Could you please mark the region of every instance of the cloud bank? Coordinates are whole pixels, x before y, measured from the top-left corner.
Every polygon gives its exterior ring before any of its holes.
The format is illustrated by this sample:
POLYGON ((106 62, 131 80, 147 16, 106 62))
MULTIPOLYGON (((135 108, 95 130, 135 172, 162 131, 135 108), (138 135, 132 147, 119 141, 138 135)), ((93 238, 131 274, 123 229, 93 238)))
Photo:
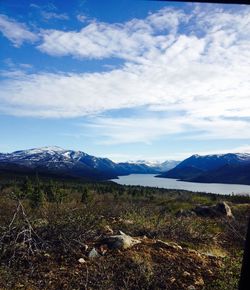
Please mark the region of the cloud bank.
POLYGON ((114 57, 132 61, 140 61, 140 57, 142 62, 147 54, 153 53, 156 50, 163 50, 174 41, 173 35, 176 31, 180 22, 186 22, 187 16, 182 12, 177 10, 163 9, 157 13, 149 15, 146 19, 142 20, 136 19, 123 23, 112 24, 95 21, 93 21, 79 31, 44 30, 42 33, 42 43, 37 47, 43 52, 55 56, 63 56, 70 55, 74 57, 81 58, 100 59, 114 57))
MULTIPOLYGON (((248 117, 250 116, 250 82, 249 78, 250 60, 250 9, 245 7, 233 10, 209 7, 206 11, 200 11, 198 6, 192 6, 195 8, 188 13, 181 10, 163 9, 143 19, 133 19, 127 22, 112 24, 94 21, 85 26, 79 31, 41 30, 39 43, 37 49, 52 56, 71 56, 78 59, 99 59, 118 58, 124 61, 122 67, 103 72, 89 73, 54 73, 42 72, 34 74, 24 74, 2 80, 0 96, 1 112, 6 114, 47 118, 68 118, 97 115, 112 110, 129 109, 143 106, 155 116, 148 118, 137 116, 132 119, 127 118, 99 117, 86 126, 98 127, 108 143, 148 142, 169 134, 190 133, 189 138, 215 139, 220 138, 250 138, 250 125, 248 117), (154 117, 161 112, 165 113, 164 118, 154 117)), ((24 41, 33 41, 33 34, 23 34, 23 38, 13 35, 6 29, 5 35, 18 46, 24 41)), ((12 20, 3 17, 4 21, 13 24, 12 20)), ((25 26, 17 26, 27 32, 25 26)))

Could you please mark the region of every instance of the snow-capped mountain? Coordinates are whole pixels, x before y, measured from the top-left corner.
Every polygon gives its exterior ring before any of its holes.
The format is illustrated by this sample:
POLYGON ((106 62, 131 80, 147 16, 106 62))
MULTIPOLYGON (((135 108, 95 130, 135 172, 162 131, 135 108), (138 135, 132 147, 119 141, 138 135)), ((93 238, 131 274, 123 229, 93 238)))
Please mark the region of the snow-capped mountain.
POLYGON ((177 167, 178 168, 188 167, 191 166, 204 171, 218 168, 224 165, 229 164, 235 164, 246 163, 250 162, 250 153, 229 153, 225 154, 221 154, 205 155, 203 156, 195 154, 181 162, 177 167))
POLYGON ((50 166, 50 163, 54 163, 55 165, 58 161, 59 166, 63 164, 61 161, 67 162, 70 163, 76 161, 82 157, 85 156, 85 153, 81 152, 65 150, 59 147, 54 146, 56 147, 45 147, 26 150, 24 150, 16 151, 12 153, 0 154, 0 161, 9 162, 7 161, 15 162, 21 164, 27 164, 34 165, 37 163, 43 163, 43 161, 46 166, 50 166))
POLYGON ((80 151, 66 150, 56 146, 54 147, 45 147, 26 150, 16 151, 12 153, 2 154, 0 156, 0 162, 11 162, 30 166, 43 165, 47 167, 63 167, 67 166, 68 167, 72 166, 78 162, 86 163, 85 164, 94 168, 98 168, 102 166, 114 167, 115 165, 111 160, 104 158, 97 158, 80 151))
POLYGON ((16 151, 12 153, 0 153, 0 171, 31 173, 51 174, 60 176, 79 177, 102 180, 114 178, 120 175, 126 175, 136 173, 145 174, 149 173, 153 174, 162 173, 158 176, 164 177, 180 179, 188 181, 203 182, 212 182, 239 183, 250 184, 250 153, 238 153, 218 154, 202 156, 198 155, 193 155, 181 162, 175 161, 156 162, 140 160, 133 162, 116 163, 106 158, 101 158, 89 155, 82 151, 66 150, 56 146, 51 147, 45 147, 16 151))
POLYGON ((138 164, 142 165, 143 164, 153 169, 158 172, 163 172, 171 169, 177 166, 181 161, 172 160, 168 160, 163 162, 157 161, 141 160, 138 160, 134 161, 128 161, 128 163, 133 164, 138 164))
POLYGON ((0 153, 0 169, 17 169, 23 171, 31 170, 44 173, 64 174, 65 175, 104 179, 114 178, 120 175, 125 175, 135 173, 160 173, 160 168, 153 166, 149 166, 143 163, 134 163, 128 162, 120 163, 116 163, 106 158, 101 158, 89 155, 81 151, 66 150, 56 146, 51 147, 45 147, 16 151, 12 153, 0 153))
MULTIPOLYGON (((188 181, 213 182, 223 182, 232 183, 232 179, 237 172, 242 172, 239 174, 237 173, 237 181, 241 178, 245 180, 244 169, 249 168, 250 166, 250 153, 230 153, 226 154, 218 154, 201 156, 196 154, 186 159, 179 164, 174 168, 166 172, 162 173, 159 177, 163 177, 179 179, 188 181), (234 174, 231 173, 234 172, 234 174)), ((246 183, 246 181, 243 182, 246 183)))
POLYGON ((80 151, 66 150, 56 146, 54 147, 49 147, 35 148, 33 149, 16 151, 12 153, 0 154, 0 168, 5 168, 11 166, 13 169, 13 164, 18 165, 19 170, 21 168, 24 170, 31 169, 35 170, 39 172, 44 172, 77 176, 101 178, 112 178, 117 176, 115 170, 116 164, 110 160, 106 158, 99 158, 92 156, 80 151))
POLYGON ((181 161, 172 160, 168 160, 164 162, 159 164, 156 166, 154 167, 159 168, 159 171, 162 172, 169 170, 177 166, 181 161))

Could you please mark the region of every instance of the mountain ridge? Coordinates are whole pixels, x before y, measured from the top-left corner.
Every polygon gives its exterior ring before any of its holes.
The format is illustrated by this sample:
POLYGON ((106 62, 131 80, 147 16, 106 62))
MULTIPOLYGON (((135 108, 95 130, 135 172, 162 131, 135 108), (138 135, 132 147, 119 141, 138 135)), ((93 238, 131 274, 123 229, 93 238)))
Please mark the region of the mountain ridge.
POLYGON ((180 163, 174 168, 157 176, 158 177, 169 178, 173 178, 178 179, 184 181, 196 182, 217 183, 231 183, 250 184, 250 153, 228 153, 226 154, 221 154, 205 155, 203 156, 195 154, 184 160, 180 163))
POLYGON ((0 169, 4 170, 6 168, 14 170, 16 165, 17 171, 25 171, 34 170, 38 172, 45 172, 47 173, 67 175, 75 177, 86 177, 96 179, 111 179, 116 178, 120 175, 126 175, 134 173, 140 173, 145 174, 147 173, 156 174, 161 172, 160 164, 158 166, 150 166, 144 163, 138 163, 124 162, 116 163, 107 158, 96 157, 88 154, 82 151, 67 150, 57 146, 47 146, 43 147, 15 151, 11 153, 0 153, 0 169))

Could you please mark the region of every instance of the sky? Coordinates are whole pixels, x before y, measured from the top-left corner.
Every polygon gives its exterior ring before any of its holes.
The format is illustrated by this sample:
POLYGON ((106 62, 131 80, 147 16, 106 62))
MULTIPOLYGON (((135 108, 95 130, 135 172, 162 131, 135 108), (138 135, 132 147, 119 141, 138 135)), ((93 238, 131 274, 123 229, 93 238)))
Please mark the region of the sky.
POLYGON ((66 149, 80 150, 92 155, 110 158, 114 161, 141 160, 158 160, 163 161, 169 159, 181 160, 193 154, 206 154, 236 152, 250 152, 250 7, 242 5, 200 4, 135 0, 118 0, 101 1, 97 0, 55 1, 0 0, 0 152, 11 152, 17 150, 47 146, 59 146, 66 149))

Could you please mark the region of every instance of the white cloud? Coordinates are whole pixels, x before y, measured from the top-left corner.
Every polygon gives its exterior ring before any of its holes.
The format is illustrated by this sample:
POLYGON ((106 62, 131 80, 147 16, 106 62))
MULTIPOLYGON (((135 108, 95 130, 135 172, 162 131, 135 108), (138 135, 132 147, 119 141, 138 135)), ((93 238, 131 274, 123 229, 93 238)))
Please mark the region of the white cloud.
POLYGON ((81 23, 85 23, 88 19, 89 18, 85 15, 83 14, 78 14, 76 17, 78 21, 83 22, 81 23))
POLYGON ((213 139, 220 138, 229 139, 238 138, 245 139, 250 138, 250 123, 245 117, 250 117, 250 83, 249 79, 250 57, 250 9, 244 7, 235 11, 211 9, 203 13, 195 10, 191 14, 165 9, 150 15, 144 20, 135 19, 121 24, 112 24, 93 22, 86 26, 80 32, 74 31, 67 32, 56 30, 49 30, 42 32, 44 39, 39 49, 52 55, 70 55, 81 58, 99 58, 118 57, 126 61, 122 68, 98 73, 44 73, 16 75, 2 82, 0 95, 1 111, 8 114, 41 117, 74 117, 95 115, 110 110, 144 106, 155 115, 148 118, 137 116, 133 119, 115 118, 97 118, 90 124, 106 138, 106 143, 150 142, 162 136, 179 133, 188 133, 188 138, 213 139), (158 111, 164 112, 164 118, 155 117, 158 111), (182 111, 181 115, 176 111, 182 111))
POLYGON ((56 6, 52 3, 43 3, 44 5, 39 6, 39 5, 32 3, 31 2, 30 7, 35 9, 38 10, 41 15, 44 19, 45 20, 49 20, 53 19, 60 20, 68 20, 69 18, 69 16, 65 13, 60 13, 54 12, 58 10, 56 6))
POLYGON ((170 117, 150 117, 111 118, 96 118, 88 123, 84 123, 83 126, 91 129, 91 132, 94 132, 98 138, 103 137, 99 143, 107 145, 133 143, 150 143, 168 136, 172 137, 174 136, 182 142, 189 139, 197 140, 220 139, 250 139, 250 122, 239 120, 227 120, 218 118, 212 119, 207 119, 191 116, 176 116, 174 115, 170 117))
POLYGON ((145 160, 149 162, 163 162, 167 160, 177 160, 181 161, 195 154, 204 155, 218 154, 237 153, 250 153, 250 145, 242 145, 244 146, 234 147, 229 147, 226 149, 220 150, 222 149, 206 150, 191 150, 184 150, 180 152, 176 151, 167 154, 165 153, 156 155, 157 153, 155 155, 149 156, 144 153, 145 154, 127 154, 111 153, 107 153, 103 154, 103 155, 112 160, 116 162, 126 162, 129 160, 134 161, 141 160, 145 160))
MULTIPOLYGON (((42 52, 57 56, 71 55, 80 58, 94 58, 98 59, 110 57, 118 57, 127 60, 139 61, 141 56, 147 53, 154 53, 155 50, 164 49, 173 42, 173 37, 178 27, 179 22, 187 21, 185 14, 177 10, 163 9, 157 13, 149 15, 146 19, 142 20, 136 19, 123 23, 110 24, 101 22, 93 21, 78 31, 44 30, 42 33, 43 41, 38 47, 42 52), (165 31, 164 35, 159 33, 165 31)), ((81 15, 77 15, 80 21, 85 20, 81 15)))
POLYGON ((31 32, 25 24, 17 22, 14 20, 2 14, 0 14, 0 30, 3 35, 7 38, 17 47, 21 46, 24 42, 35 42, 38 38, 38 37, 35 33, 31 32))
POLYGON ((59 14, 61 13, 50 12, 42 11, 41 14, 42 15, 44 19, 48 20, 53 19, 64 20, 68 20, 69 18, 69 16, 67 14, 63 13, 59 14))
POLYGON ((183 131, 185 124, 183 124, 182 118, 178 119, 160 118, 98 118, 88 124, 84 124, 84 126, 91 128, 91 131, 96 129, 99 136, 105 137, 105 141, 100 142, 107 145, 113 144, 128 143, 136 143, 140 142, 145 143, 149 143, 154 140, 165 135, 169 135, 179 133, 183 131))

